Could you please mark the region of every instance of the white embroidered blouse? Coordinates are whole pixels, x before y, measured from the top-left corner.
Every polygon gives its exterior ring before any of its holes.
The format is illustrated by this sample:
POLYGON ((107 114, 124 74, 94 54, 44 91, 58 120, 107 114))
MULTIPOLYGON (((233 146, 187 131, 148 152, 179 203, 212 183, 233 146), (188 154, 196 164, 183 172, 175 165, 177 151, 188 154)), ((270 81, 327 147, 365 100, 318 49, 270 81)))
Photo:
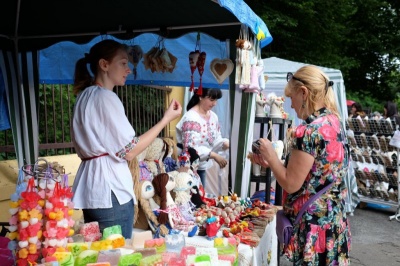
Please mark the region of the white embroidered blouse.
POLYGON ((208 160, 211 151, 216 152, 222 150, 222 144, 229 140, 225 138, 222 138, 218 117, 212 110, 208 120, 205 119, 192 108, 187 112, 183 116, 176 126, 176 135, 177 143, 181 143, 185 150, 189 147, 196 149, 200 157, 200 162, 198 170, 206 170, 212 166, 212 161, 208 160))
POLYGON ((135 132, 125 114, 123 105, 118 96, 112 91, 96 86, 91 86, 82 91, 78 96, 74 108, 72 127, 72 136, 75 149, 78 155, 82 160, 76 175, 73 186, 73 200, 75 208, 85 209, 100 208, 112 208, 111 191, 113 191, 120 204, 128 203, 132 198, 136 202, 131 174, 127 162, 124 158, 125 154, 131 150, 138 142, 138 138, 135 138, 135 132))

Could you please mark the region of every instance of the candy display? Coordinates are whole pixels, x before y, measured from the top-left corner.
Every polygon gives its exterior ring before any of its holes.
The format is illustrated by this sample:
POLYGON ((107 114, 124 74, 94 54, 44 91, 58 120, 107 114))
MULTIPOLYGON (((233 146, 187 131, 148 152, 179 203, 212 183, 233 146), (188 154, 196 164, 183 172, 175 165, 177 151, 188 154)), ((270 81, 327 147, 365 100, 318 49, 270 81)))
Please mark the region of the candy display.
POLYGON ((149 210, 154 216, 152 221, 159 229, 161 224, 166 227, 164 234, 157 234, 158 230, 134 232, 132 240, 122 237, 120 225, 111 226, 101 231, 97 222, 77 223, 72 219, 73 209, 72 192, 68 184, 68 175, 59 174, 62 170, 54 169, 52 164, 46 162, 45 166, 39 167, 38 165, 26 166, 21 170, 16 191, 11 197, 9 228, 7 247, 15 256, 9 256, 16 261, 9 265, 26 266, 33 264, 48 266, 90 266, 167 265, 238 265, 239 257, 238 247, 240 243, 256 248, 265 228, 275 215, 277 207, 258 200, 241 199, 235 193, 209 198, 203 195, 203 204, 197 207, 190 202, 190 195, 194 192, 192 176, 186 172, 173 171, 156 175, 152 181, 145 180, 147 186, 142 186, 146 191, 151 188, 149 210), (204 237, 210 247, 188 245, 188 236, 204 237), (190 211, 183 212, 178 206, 190 207, 190 211), (165 197, 159 197, 162 190, 167 192, 165 197), (166 214, 167 220, 159 219, 166 214), (175 189, 174 194, 168 192, 175 189))

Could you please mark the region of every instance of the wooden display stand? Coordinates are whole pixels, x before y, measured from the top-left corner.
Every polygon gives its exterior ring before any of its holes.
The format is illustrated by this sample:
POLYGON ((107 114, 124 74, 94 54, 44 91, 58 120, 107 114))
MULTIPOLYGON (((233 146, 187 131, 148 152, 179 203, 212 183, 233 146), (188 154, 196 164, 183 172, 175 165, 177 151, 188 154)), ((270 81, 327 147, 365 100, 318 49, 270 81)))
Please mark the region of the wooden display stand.
MULTIPOLYGON (((261 117, 255 117, 255 124, 259 124, 260 126, 259 134, 258 138, 263 138, 267 137, 270 140, 272 140, 272 133, 273 127, 270 131, 270 125, 278 125, 279 129, 278 136, 278 140, 284 141, 285 137, 286 129, 291 126, 291 120, 279 118, 261 117)), ((256 175, 252 172, 250 178, 250 182, 256 182, 256 191, 258 191, 260 187, 260 183, 266 183, 265 192, 265 202, 270 204, 270 191, 272 179, 272 174, 270 168, 267 168, 265 173, 260 173, 260 175, 256 175)), ((282 189, 277 182, 276 184, 275 193, 275 205, 282 205, 282 189)))

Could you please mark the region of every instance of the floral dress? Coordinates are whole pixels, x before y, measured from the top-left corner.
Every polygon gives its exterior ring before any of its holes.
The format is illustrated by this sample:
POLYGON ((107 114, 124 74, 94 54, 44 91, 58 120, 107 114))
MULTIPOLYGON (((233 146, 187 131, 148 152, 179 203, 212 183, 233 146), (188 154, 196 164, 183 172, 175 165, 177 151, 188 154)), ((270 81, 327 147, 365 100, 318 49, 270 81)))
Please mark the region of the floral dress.
POLYGON ((301 188, 293 194, 285 194, 284 209, 285 213, 293 223, 303 204, 316 193, 331 183, 336 182, 331 188, 312 203, 301 219, 299 224, 294 225, 292 237, 289 244, 284 251, 287 257, 296 265, 350 265, 349 254, 351 239, 349 223, 344 210, 344 201, 347 191, 343 178, 347 172, 348 160, 345 143, 346 143, 345 135, 338 117, 323 107, 308 118, 292 132, 291 149, 297 149, 308 153, 316 159, 301 188))

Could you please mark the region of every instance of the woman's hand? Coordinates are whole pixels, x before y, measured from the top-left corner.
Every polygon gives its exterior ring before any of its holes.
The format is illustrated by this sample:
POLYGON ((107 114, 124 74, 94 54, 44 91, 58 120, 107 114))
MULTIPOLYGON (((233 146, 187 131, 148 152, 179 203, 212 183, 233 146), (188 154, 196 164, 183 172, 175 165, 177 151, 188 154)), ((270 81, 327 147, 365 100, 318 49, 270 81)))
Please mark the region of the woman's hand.
POLYGON ((169 122, 177 118, 181 115, 182 111, 182 107, 180 103, 174 99, 173 99, 170 104, 167 110, 164 115, 164 118, 169 122))
POLYGON ((257 164, 265 168, 268 168, 269 166, 268 162, 265 160, 263 158, 261 154, 258 154, 250 152, 247 157, 252 163, 257 164))
POLYGON ((212 152, 210 157, 216 161, 220 167, 220 168, 224 168, 227 164, 227 160, 223 157, 216 153, 212 152))

